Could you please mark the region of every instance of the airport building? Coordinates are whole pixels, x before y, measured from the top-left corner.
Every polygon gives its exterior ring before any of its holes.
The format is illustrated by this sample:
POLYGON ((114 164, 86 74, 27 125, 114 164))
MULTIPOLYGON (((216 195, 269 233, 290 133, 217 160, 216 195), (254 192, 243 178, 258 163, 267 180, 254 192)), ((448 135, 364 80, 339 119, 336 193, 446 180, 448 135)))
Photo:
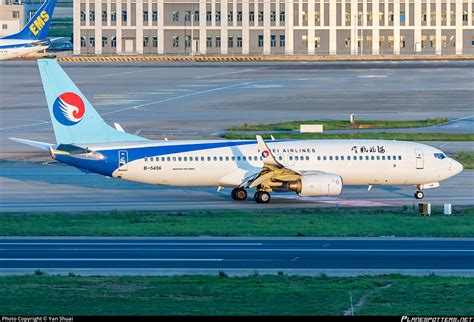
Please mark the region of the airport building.
POLYGON ((232 0, 74 0, 74 54, 81 54, 198 55, 376 55, 392 54, 399 55, 424 54, 474 54, 473 0, 232 0))
POLYGON ((24 7, 20 4, 16 2, 9 0, 2 0, 0 4, 0 38, 12 34, 19 32, 24 25, 25 21, 25 14, 24 7))

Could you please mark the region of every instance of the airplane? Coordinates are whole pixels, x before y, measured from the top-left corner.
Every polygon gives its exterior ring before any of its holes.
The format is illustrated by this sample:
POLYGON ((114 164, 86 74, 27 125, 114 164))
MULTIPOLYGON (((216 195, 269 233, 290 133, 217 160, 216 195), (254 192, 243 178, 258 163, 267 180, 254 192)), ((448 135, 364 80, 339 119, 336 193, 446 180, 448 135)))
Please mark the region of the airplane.
POLYGON ((6 60, 15 58, 38 52, 48 48, 51 41, 47 39, 47 36, 53 15, 56 0, 46 0, 31 19, 19 33, 0 38, 0 60, 6 60))
POLYGON ((110 177, 153 185, 184 186, 215 186, 219 190, 225 187, 232 187, 231 198, 240 201, 247 199, 247 189, 255 189, 254 200, 258 203, 268 203, 271 199, 270 192, 294 192, 300 196, 318 197, 340 195, 344 186, 383 186, 411 185, 416 187, 414 198, 423 199, 423 190, 438 187, 440 182, 459 174, 463 169, 462 165, 436 148, 421 143, 383 140, 274 140, 266 141, 257 134, 255 140, 152 140, 125 132, 118 123, 114 128, 107 124, 56 61, 52 59, 39 59, 38 64, 57 143, 47 143, 17 138, 9 139, 49 151, 53 159, 86 171, 110 177))

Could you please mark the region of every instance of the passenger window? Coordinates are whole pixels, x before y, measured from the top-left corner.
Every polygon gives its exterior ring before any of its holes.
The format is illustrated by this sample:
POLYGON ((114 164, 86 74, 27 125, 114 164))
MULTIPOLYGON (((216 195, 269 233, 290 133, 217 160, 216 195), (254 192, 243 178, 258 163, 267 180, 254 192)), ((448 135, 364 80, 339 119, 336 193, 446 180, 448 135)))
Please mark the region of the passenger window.
POLYGON ((187 157, 182 158, 185 160, 183 161, 187 161, 187 157))
POLYGON ((375 156, 371 156, 371 160, 375 160, 375 156))
POLYGON ((396 156, 393 156, 393 160, 395 161, 397 159, 396 156))
POLYGON ((231 159, 233 161, 235 161, 235 156, 232 156, 231 159))
POLYGON ((214 161, 217 161, 217 157, 215 155, 213 158, 214 161))
POLYGON ((295 156, 295 161, 298 161, 299 159, 299 157, 297 156, 295 156))
POLYGON ((161 157, 161 161, 164 162, 165 161, 165 157, 161 157))
POLYGON ((173 157, 172 160, 175 161, 176 161, 176 157, 173 157))
POLYGON ((237 156, 237 161, 240 161, 241 159, 241 157, 239 156, 237 156))
POLYGON ((178 161, 182 161, 182 157, 178 157, 178 161))
POLYGON ((366 156, 365 159, 368 160, 369 160, 369 156, 366 156))
POLYGON ((329 160, 332 161, 333 159, 333 157, 331 156, 329 156, 329 160))
POLYGON ((306 156, 306 159, 308 162, 310 158, 308 157, 310 156, 306 156))
POLYGON ((246 161, 246 156, 242 156, 242 160, 245 161, 246 161))
POLYGON ((391 160, 391 156, 387 156, 387 160, 391 160))
POLYGON ((338 161, 339 159, 339 157, 337 156, 335 156, 335 160, 338 161))
POLYGON ((283 159, 283 157, 281 155, 278 157, 279 161, 282 161, 283 159))
POLYGON ((402 157, 400 156, 398 156, 398 160, 402 160, 402 157))
POLYGON ((349 156, 347 156, 347 160, 349 160, 350 162, 351 158, 350 156, 349 156))
POLYGON ((205 159, 202 155, 201 157, 201 161, 204 161, 205 159))
POLYGON ((385 160, 386 159, 385 156, 382 156, 382 160, 385 160))
POLYGON ((223 161, 223 157, 221 155, 219 158, 219 161, 223 161))
POLYGON ((289 160, 293 160, 293 156, 289 156, 289 160))
POLYGON ((325 156, 323 156, 323 160, 326 161, 327 159, 327 157, 325 156))
POLYGON ((341 160, 344 161, 344 156, 341 156, 341 160))
POLYGON ((229 161, 229 157, 227 155, 225 158, 226 161, 229 161))
POLYGON ((359 160, 363 160, 363 156, 359 156, 359 160))
POLYGON ((172 160, 171 159, 170 157, 167 157, 167 160, 168 162, 172 160))
POLYGON ((380 160, 380 156, 377 156, 377 160, 380 160))
POLYGON ((321 159, 321 157, 319 156, 317 156, 317 160, 320 161, 321 159))
POLYGON ((211 161, 211 157, 208 156, 207 159, 209 161, 211 161))

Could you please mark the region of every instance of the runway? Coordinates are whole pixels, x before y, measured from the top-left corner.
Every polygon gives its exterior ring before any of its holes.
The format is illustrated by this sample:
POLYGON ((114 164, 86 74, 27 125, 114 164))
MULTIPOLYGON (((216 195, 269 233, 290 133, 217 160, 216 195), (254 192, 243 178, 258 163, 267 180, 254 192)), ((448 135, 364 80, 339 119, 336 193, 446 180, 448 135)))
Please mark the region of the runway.
MULTIPOLYGON (((295 193, 272 194, 272 202, 264 205, 255 203, 251 195, 246 202, 234 202, 230 196, 230 189, 225 189, 219 192, 214 188, 170 187, 147 185, 109 178, 94 174, 87 174, 73 167, 53 162, 12 162, 0 161, 0 212, 24 212, 39 211, 58 212, 115 210, 158 210, 227 209, 275 209, 279 208, 336 206, 347 207, 361 207, 414 205, 413 187, 374 187, 369 193, 366 187, 345 187, 341 196, 335 198, 323 197, 298 197, 295 193)), ((441 188, 426 191, 423 201, 439 205, 452 202, 454 208, 460 205, 472 205, 474 198, 474 171, 464 171, 457 176, 441 183, 441 188)))
POLYGON ((0 238, 0 274, 17 274, 30 273, 37 269, 47 272, 66 274, 70 272, 86 275, 105 275, 122 274, 126 275, 147 274, 215 274, 222 270, 228 274, 271 273, 283 272, 308 275, 322 273, 333 275, 350 275, 386 273, 423 274, 433 273, 448 275, 474 276, 474 239, 398 238, 92 238, 0 238))

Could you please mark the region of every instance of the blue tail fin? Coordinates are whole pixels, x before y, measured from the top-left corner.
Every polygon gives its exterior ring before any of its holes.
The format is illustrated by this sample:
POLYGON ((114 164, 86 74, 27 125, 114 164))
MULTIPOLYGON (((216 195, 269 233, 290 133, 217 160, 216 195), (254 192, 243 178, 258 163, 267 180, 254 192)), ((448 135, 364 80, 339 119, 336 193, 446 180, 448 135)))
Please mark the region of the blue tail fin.
POLYGON ((138 141, 146 141, 147 139, 127 133, 119 131, 111 127, 106 123, 55 60, 49 59, 39 59, 38 64, 56 139, 58 144, 100 143, 115 142, 138 141))
POLYGON ((53 15, 56 0, 45 0, 45 1, 32 18, 24 27, 19 33, 7 36, 2 39, 17 39, 40 40, 44 40, 46 39, 53 15))

